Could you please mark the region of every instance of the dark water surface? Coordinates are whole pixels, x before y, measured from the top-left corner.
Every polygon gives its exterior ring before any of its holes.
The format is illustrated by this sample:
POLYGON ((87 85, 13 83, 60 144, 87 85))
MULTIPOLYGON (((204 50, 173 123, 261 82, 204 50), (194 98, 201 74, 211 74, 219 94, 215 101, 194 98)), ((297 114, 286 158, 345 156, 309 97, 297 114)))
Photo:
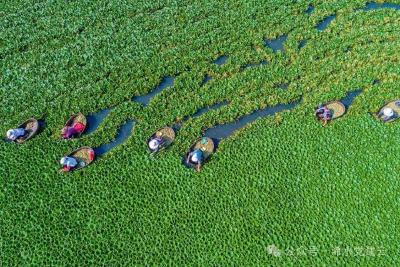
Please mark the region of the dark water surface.
POLYGON ((173 85, 174 83, 175 77, 166 76, 168 77, 164 77, 159 85, 147 94, 146 95, 138 96, 133 97, 132 100, 145 106, 147 106, 153 97, 159 93, 163 90, 173 85))
POLYGON ((210 81, 213 77, 207 74, 206 74, 202 82, 201 86, 205 85, 208 81, 210 81))
POLYGON ((336 17, 336 15, 331 15, 327 17, 320 22, 316 27, 317 30, 322 31, 326 29, 329 25, 336 17))
POLYGON ((307 40, 301 40, 299 43, 298 48, 301 49, 307 44, 307 40))
POLYGON ((306 14, 311 15, 315 8, 315 7, 310 5, 305 12, 306 14))
POLYGON ((371 3, 367 3, 365 8, 361 9, 365 11, 373 10, 389 8, 390 9, 400 10, 400 4, 388 3, 383 3, 369 2, 371 3))
POLYGON ((274 115, 279 112, 292 109, 298 105, 301 101, 297 101, 289 104, 282 104, 256 111, 248 115, 243 116, 234 122, 225 124, 217 125, 212 128, 207 129, 204 134, 204 136, 209 137, 213 139, 221 139, 226 138, 233 134, 235 131, 240 129, 259 118, 270 116, 274 115))
POLYGON ((290 84, 288 83, 281 83, 283 84, 279 84, 275 86, 277 89, 287 90, 290 84))
POLYGON ((107 108, 109 109, 104 109, 96 113, 88 115, 87 117, 87 121, 88 123, 87 128, 85 132, 85 134, 89 134, 95 131, 103 120, 104 120, 107 115, 108 115, 112 108, 107 108))
MULTIPOLYGON (((361 9, 356 9, 359 10, 366 11, 382 9, 389 9, 400 10, 400 4, 390 3, 386 3, 368 2, 365 7, 361 9)), ((317 30, 322 31, 326 29, 332 21, 332 20, 336 18, 336 15, 330 15, 324 19, 316 26, 317 30)))
POLYGON ((225 63, 228 58, 229 57, 225 55, 221 55, 223 56, 218 57, 213 63, 217 65, 221 65, 225 64, 225 63))
POLYGON ((282 35, 274 39, 265 39, 264 41, 265 45, 273 50, 273 52, 282 51, 283 53, 284 49, 284 43, 287 39, 288 36, 286 35, 282 35))
POLYGON ((354 100, 362 91, 361 89, 357 89, 359 90, 352 91, 348 93, 346 97, 340 100, 345 106, 347 110, 350 107, 354 100))
POLYGON ((117 146, 124 142, 130 135, 135 122, 131 120, 124 123, 126 124, 121 125, 118 131, 117 135, 115 139, 109 143, 102 145, 101 146, 94 149, 97 157, 100 157, 111 150, 112 149, 117 146))

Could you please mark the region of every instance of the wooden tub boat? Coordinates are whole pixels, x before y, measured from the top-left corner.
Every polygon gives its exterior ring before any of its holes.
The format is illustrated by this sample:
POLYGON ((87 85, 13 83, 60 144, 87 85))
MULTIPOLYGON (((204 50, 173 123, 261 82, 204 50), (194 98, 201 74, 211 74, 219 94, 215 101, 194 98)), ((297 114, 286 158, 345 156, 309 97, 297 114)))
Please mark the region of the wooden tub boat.
POLYGON ((25 135, 14 140, 14 142, 21 144, 27 141, 32 138, 36 135, 40 128, 39 121, 33 118, 31 118, 29 119, 17 127, 25 129, 25 135))
POLYGON ((343 116, 346 112, 346 107, 339 101, 331 101, 333 102, 329 102, 324 105, 326 107, 332 112, 332 116, 331 120, 333 120, 343 116))
POLYGON ((147 141, 148 148, 151 154, 152 153, 156 153, 170 146, 174 141, 176 136, 175 133, 174 129, 170 127, 163 127, 165 128, 158 129, 147 141), (163 143, 159 149, 155 150, 151 149, 149 146, 149 142, 156 137, 161 138, 163 141, 163 143))
MULTIPOLYGON (((84 127, 83 131, 82 131, 73 137, 69 139, 75 138, 79 138, 84 131, 86 130, 87 124, 87 120, 86 116, 79 112, 79 113, 72 115, 65 124, 63 129, 66 127, 70 127, 74 125, 75 123, 79 122, 83 124, 84 126, 84 127)), ((61 137, 63 137, 62 133, 61 132, 61 137)))
MULTIPOLYGON (((332 115, 332 117, 328 120, 331 121, 343 116, 346 112, 346 108, 343 103, 342 103, 339 101, 331 101, 333 102, 329 102, 323 105, 323 107, 325 107, 329 109, 332 115)), ((318 118, 318 115, 317 118, 318 119, 322 121, 322 120, 318 118)), ((326 125, 326 122, 325 123, 326 125)))
POLYGON ((203 153, 203 161, 202 163, 204 164, 214 152, 215 146, 214 141, 210 138, 206 137, 202 137, 204 138, 199 139, 189 150, 185 156, 185 163, 186 163, 188 167, 194 168, 197 164, 190 161, 189 158, 190 153, 198 149, 200 149, 203 153))
POLYGON ((400 100, 394 100, 384 105, 380 110, 377 115, 378 118, 387 123, 392 122, 396 120, 400 117, 400 100), (393 110, 394 114, 392 117, 386 117, 383 112, 385 108, 389 108, 393 110))
MULTIPOLYGON (((76 167, 71 170, 73 171, 78 170, 83 168, 87 166, 94 161, 95 157, 95 153, 93 149, 90 147, 82 147, 64 156, 71 157, 72 157, 76 159, 78 163, 76 167)), ((61 168, 60 171, 62 170, 61 168)))

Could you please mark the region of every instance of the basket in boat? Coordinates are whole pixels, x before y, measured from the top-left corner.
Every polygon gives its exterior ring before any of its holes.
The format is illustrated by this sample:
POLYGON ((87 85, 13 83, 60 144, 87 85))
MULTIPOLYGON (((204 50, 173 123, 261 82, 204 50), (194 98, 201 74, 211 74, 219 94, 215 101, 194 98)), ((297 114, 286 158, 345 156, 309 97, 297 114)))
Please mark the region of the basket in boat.
POLYGON ((386 122, 392 122, 396 120, 400 117, 400 100, 395 100, 386 104, 382 107, 377 115, 378 118, 386 122), (383 114, 383 110, 386 108, 389 108, 393 110, 394 112, 394 116, 390 118, 385 118, 387 117, 383 114))
POLYGON ((346 113, 346 109, 342 102, 337 101, 333 101, 333 102, 326 103, 324 106, 330 110, 332 114, 331 120, 337 119, 338 118, 342 116, 346 113))
POLYGON ((203 162, 207 161, 207 160, 214 152, 215 146, 214 142, 211 138, 205 137, 204 137, 199 140, 190 148, 185 157, 185 160, 189 166, 190 167, 194 167, 194 165, 188 158, 191 152, 196 151, 194 150, 200 149, 203 153, 203 162))
POLYGON ((77 167, 76 167, 72 170, 77 170, 85 167, 89 165, 93 161, 95 157, 93 156, 95 152, 94 151, 91 147, 82 147, 64 156, 71 157, 72 157, 76 159, 78 163, 77 167))
MULTIPOLYGON (((147 141, 147 145, 153 139, 157 137, 160 138, 162 138, 163 142, 162 146, 159 150, 165 149, 173 143, 176 137, 174 129, 173 129, 170 127, 163 127, 165 128, 158 129, 147 141)), ((152 150, 148 145, 148 149, 151 151, 149 152, 155 152, 155 150, 152 150)))
POLYGON ((16 139, 15 142, 22 144, 23 143, 34 137, 35 135, 39 130, 40 126, 39 127, 39 122, 35 119, 33 118, 31 118, 29 119, 17 127, 19 128, 23 128, 25 131, 25 135, 16 139))
POLYGON ((73 115, 69 118, 64 127, 70 127, 74 125, 76 123, 80 122, 84 127, 83 131, 82 131, 76 135, 75 136, 76 138, 81 136, 81 135, 85 130, 87 126, 87 120, 86 116, 79 112, 79 113, 73 115))

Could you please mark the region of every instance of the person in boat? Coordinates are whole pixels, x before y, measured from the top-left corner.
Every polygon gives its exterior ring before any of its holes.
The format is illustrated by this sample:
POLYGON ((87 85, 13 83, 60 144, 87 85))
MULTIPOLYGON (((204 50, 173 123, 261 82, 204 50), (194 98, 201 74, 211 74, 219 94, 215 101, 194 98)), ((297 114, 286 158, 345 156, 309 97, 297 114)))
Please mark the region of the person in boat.
POLYGON ((156 152, 161 148, 164 143, 164 140, 162 136, 162 133, 158 131, 157 133, 156 131, 155 137, 150 140, 148 144, 150 149, 154 152, 156 152))
POLYGON ((379 115, 384 121, 388 121, 396 117, 397 116, 396 112, 391 108, 387 107, 380 111, 379 115))
POLYGON ((68 139, 72 138, 77 135, 83 132, 85 128, 85 125, 80 122, 76 122, 71 126, 65 126, 62 130, 62 136, 64 139, 68 139))
POLYGON ((193 150, 195 151, 190 152, 187 158, 187 162, 188 164, 190 163, 195 165, 198 172, 200 171, 203 159, 203 151, 199 149, 193 150))
POLYGON ((324 125, 325 127, 329 120, 331 120, 332 116, 332 111, 331 113, 330 109, 325 106, 321 105, 319 105, 316 110, 315 113, 316 116, 319 120, 323 121, 323 127, 324 125))
POLYGON ((6 135, 9 140, 14 141, 19 138, 24 136, 26 133, 25 129, 21 128, 15 128, 17 129, 12 129, 8 130, 6 135))
POLYGON ((67 156, 63 156, 65 157, 61 158, 60 163, 63 167, 62 171, 64 172, 68 172, 74 169, 78 164, 77 160, 75 158, 67 156))
MULTIPOLYGON (((63 172, 68 172, 73 170, 78 166, 78 162, 74 157, 68 156, 64 156, 62 159, 61 157, 60 164, 64 167, 60 170, 63 172)), ((94 150, 90 150, 88 154, 88 157, 91 162, 94 159, 95 155, 95 154, 94 150)))

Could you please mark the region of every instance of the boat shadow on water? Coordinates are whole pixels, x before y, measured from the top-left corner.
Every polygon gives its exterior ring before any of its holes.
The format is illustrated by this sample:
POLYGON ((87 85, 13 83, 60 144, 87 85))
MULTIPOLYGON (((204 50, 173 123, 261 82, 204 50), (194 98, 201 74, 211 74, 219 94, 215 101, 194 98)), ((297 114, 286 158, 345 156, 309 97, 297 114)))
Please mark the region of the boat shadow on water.
POLYGON ((115 147, 121 144, 131 135, 133 127, 135 123, 133 120, 130 120, 125 123, 121 125, 116 136, 114 140, 108 143, 102 145, 94 149, 97 158, 103 157, 102 156, 111 150, 115 147))

